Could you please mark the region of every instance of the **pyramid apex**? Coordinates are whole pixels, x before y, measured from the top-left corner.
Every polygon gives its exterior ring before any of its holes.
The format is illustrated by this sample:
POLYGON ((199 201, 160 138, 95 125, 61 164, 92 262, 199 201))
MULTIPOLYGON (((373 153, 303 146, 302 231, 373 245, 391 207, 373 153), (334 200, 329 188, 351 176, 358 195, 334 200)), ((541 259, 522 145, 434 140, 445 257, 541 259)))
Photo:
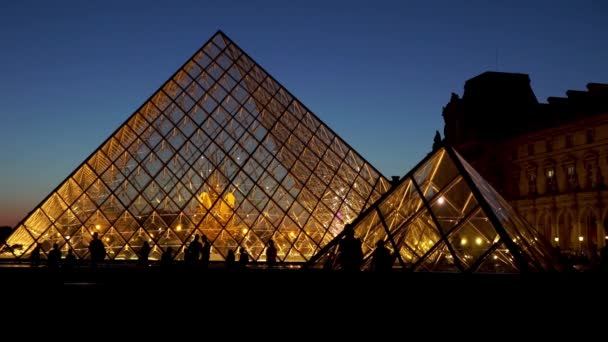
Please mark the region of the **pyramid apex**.
POLYGON ((95 232, 105 242, 109 260, 137 260, 136 252, 146 241, 151 247, 150 260, 161 260, 166 250, 178 251, 171 258, 186 260, 184 251, 195 236, 207 236, 212 246, 210 259, 221 261, 237 250, 247 251, 252 261, 263 261, 266 241, 274 237, 278 252, 277 259, 283 262, 303 263, 328 242, 327 236, 335 237, 345 223, 349 222, 387 190, 388 180, 327 126, 219 29, 142 105, 95 151, 50 194, 18 225, 6 244, 10 249, 0 248, 0 258, 27 258, 30 248, 42 244, 44 254, 55 243, 67 250, 73 250, 77 258, 87 258, 89 237, 95 232), (311 213, 304 213, 304 208, 319 208, 311 213))

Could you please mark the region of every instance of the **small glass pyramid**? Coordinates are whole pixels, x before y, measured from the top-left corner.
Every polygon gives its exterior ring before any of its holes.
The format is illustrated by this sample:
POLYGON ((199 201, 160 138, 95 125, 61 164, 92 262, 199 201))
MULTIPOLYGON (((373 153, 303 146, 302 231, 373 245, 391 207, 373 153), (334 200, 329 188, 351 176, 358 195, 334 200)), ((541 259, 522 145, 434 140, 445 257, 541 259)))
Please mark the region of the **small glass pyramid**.
MULTIPOLYGON (((445 145, 426 158, 353 223, 355 237, 361 240, 363 255, 363 269, 370 269, 376 244, 381 239, 396 259, 393 267, 414 271, 462 272, 490 272, 495 273, 545 271, 553 268, 551 251, 549 246, 524 219, 519 216, 497 192, 451 147, 445 145)), ((344 232, 309 261, 307 267, 339 269, 339 245, 344 232)))

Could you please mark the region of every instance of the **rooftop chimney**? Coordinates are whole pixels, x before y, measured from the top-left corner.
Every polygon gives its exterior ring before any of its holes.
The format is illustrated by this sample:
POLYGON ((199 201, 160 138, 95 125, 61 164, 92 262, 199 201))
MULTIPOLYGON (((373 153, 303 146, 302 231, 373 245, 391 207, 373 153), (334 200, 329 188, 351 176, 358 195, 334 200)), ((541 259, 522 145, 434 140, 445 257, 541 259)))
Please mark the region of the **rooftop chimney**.
POLYGON ((390 181, 391 185, 392 186, 394 187, 395 186, 399 183, 400 177, 401 176, 392 176, 390 181))

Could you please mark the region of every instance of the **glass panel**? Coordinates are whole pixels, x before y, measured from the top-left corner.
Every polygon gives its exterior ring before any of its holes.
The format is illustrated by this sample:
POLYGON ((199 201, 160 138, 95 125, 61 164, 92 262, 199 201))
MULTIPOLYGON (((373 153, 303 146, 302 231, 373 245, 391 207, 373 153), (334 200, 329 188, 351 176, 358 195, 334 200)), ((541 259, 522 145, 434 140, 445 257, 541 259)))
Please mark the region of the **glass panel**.
POLYGON ((255 261, 260 261, 265 258, 262 253, 265 248, 265 241, 267 241, 269 237, 258 237, 253 231, 249 230, 247 234, 244 237, 241 243, 241 246, 245 246, 250 256, 250 260, 255 261))
POLYGON ((96 204, 91 201, 85 193, 72 205, 71 210, 78 218, 81 222, 85 222, 90 216, 90 215, 94 213, 97 208, 96 204))
POLYGON ((442 149, 436 152, 431 158, 427 160, 424 164, 420 165, 414 173, 414 178, 417 184, 423 184, 431 178, 434 171, 445 153, 446 152, 442 149))
POLYGON ((297 249, 294 245, 288 252, 284 260, 284 261, 289 262, 302 262, 307 260, 297 249))
POLYGON ((55 193, 49 197, 42 206, 42 209, 51 220, 54 221, 67 209, 67 206, 57 193, 55 193))
POLYGON ((232 236, 224 229, 213 242, 213 246, 221 256, 225 258, 229 250, 232 250, 235 254, 238 254, 238 244, 232 236))
POLYGON ((481 256, 493 245, 494 237, 490 236, 492 240, 488 239, 487 235, 479 231, 478 228, 469 221, 457 228, 454 233, 450 234, 449 241, 455 253, 466 267, 472 266, 477 260, 481 256))
MULTIPOLYGON (((97 210, 84 224, 84 226, 81 226, 80 229, 84 229, 88 231, 90 235, 95 232, 102 235, 112 226, 101 210, 97 210)), ((68 236, 65 237, 68 238, 68 236)))
MULTIPOLYGON (((425 208, 416 218, 406 225, 399 228, 393 236, 395 243, 399 246, 403 245, 407 246, 408 252, 414 252, 416 255, 421 256, 428 252, 440 239, 441 237, 437 228, 425 208)), ((405 262, 408 255, 402 254, 403 259, 405 262)), ((409 260, 414 261, 411 256, 409 260)))
POLYGON ((448 154, 443 151, 443 153, 437 152, 439 153, 439 157, 432 169, 428 179, 421 183, 416 178, 416 180, 427 199, 433 196, 447 185, 454 180, 458 173, 457 169, 448 154))
POLYGON ((76 182, 72 179, 68 179, 57 191, 57 192, 61 197, 67 205, 71 205, 82 193, 82 191, 76 182))
POLYGON ((460 272, 460 270, 457 266, 455 262, 454 258, 449 251, 445 243, 441 243, 434 251, 425 257, 416 268, 416 271, 446 272, 460 272))
POLYGON ((0 258, 12 258, 14 254, 14 256, 19 257, 26 256, 26 252, 32 248, 35 242, 34 240, 26 228, 22 224, 9 236, 5 243, 0 249, 0 258))
POLYGON ((50 227, 52 223, 42 209, 38 209, 25 220, 24 225, 25 227, 33 237, 37 239, 40 235, 50 227))
MULTIPOLYGON (((157 244, 164 250, 171 246, 174 251, 181 251, 181 249, 184 245, 180 238, 176 235, 174 231, 170 229, 159 229, 157 233, 158 237, 157 244)), ((150 232, 149 228, 147 232, 150 232)), ((161 222, 163 220, 158 220, 161 222)))
MULTIPOLYGON (((74 235, 77 229, 81 227, 82 223, 74 213, 69 209, 61 215, 55 223, 55 229, 63 235, 68 236, 74 235)), ((44 235, 43 239, 45 240, 49 238, 48 234, 50 230, 47 230, 44 235)))
POLYGON ((183 214, 179 214, 175 220, 170 225, 169 229, 173 230, 178 237, 185 243, 192 239, 197 233, 195 225, 183 214))
POLYGON ((360 238, 362 242, 362 249, 364 258, 369 256, 375 248, 378 241, 381 240, 385 241, 387 238, 386 230, 383 226, 377 211, 373 210, 367 215, 365 219, 355 226, 355 236, 360 238))
POLYGON ((497 273, 517 273, 519 272, 514 260, 509 251, 504 245, 505 244, 500 244, 493 252, 486 256, 484 260, 480 264, 474 272, 497 273))
POLYGON ((130 211, 135 217, 138 222, 143 223, 152 212, 153 210, 152 206, 147 202, 149 201, 140 194, 131 204, 129 207, 130 211))
POLYGON ((112 227, 105 233, 101 239, 105 246, 107 255, 106 258, 111 260, 114 259, 123 248, 123 247, 128 250, 129 246, 125 246, 126 242, 122 236, 112 227))
MULTIPOLYGON (((91 168, 87 165, 83 165, 74 175, 71 179, 74 179, 81 189, 86 189, 93 183, 97 176, 91 168)), ((90 159, 96 158, 99 156, 103 156, 104 153, 98 152, 90 159)), ((104 166, 97 171, 103 172, 106 168, 104 166)), ((107 162, 106 167, 110 164, 106 157, 107 162)))
MULTIPOLYGON (((38 240, 33 246, 40 246, 41 258, 45 258, 48 253, 51 249, 53 245, 54 241, 63 244, 64 240, 61 235, 57 231, 54 226, 51 226, 38 240)), ((31 248, 27 251, 31 254, 35 249, 31 248)))
POLYGON ((92 239, 92 235, 88 229, 82 226, 73 236, 65 236, 65 238, 78 258, 88 258, 89 253, 88 248, 89 244, 92 239))
MULTIPOLYGON (((206 215, 197 228, 197 232, 202 236, 205 235, 211 242, 215 241, 222 230, 222 225, 211 215, 206 215)), ((239 227, 241 229, 245 227, 239 227)))
POLYGON ((477 205, 477 203, 466 183, 461 178, 456 183, 447 190, 448 191, 435 197, 431 205, 431 207, 443 231, 444 232, 448 232, 451 228, 462 220, 468 213, 466 210, 469 210, 477 205))
POLYGON ((133 233, 139 229, 139 225, 136 219, 128 212, 124 212, 119 219, 116 220, 113 225, 116 229, 125 239, 129 239, 133 234, 133 233))
MULTIPOLYGON (((302 256, 306 259, 310 259, 314 254, 318 247, 313 240, 308 237, 305 233, 300 233, 294 244, 294 249, 302 256)), ((293 254, 290 258, 296 258, 293 254)), ((290 257, 288 254, 288 260, 290 257)))

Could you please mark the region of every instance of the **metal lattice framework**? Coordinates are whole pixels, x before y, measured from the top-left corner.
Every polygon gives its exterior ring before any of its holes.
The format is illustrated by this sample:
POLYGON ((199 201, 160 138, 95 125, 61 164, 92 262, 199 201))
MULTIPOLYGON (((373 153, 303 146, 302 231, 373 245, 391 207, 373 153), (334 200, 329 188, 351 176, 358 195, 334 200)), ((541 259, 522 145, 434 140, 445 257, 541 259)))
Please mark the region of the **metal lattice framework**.
MULTIPOLYGON (((445 146, 429 156, 403 178, 400 182, 360 216, 353 224, 355 235, 361 240, 364 257, 363 269, 370 269, 376 244, 381 239, 395 257, 394 267, 417 271, 499 272, 543 271, 553 268, 549 244, 541 238, 533 227, 515 212, 505 200, 451 147, 445 146)), ((309 265, 316 267, 341 268, 336 258, 343 233, 309 261, 309 265)))
POLYGON ((264 247, 271 238, 276 243, 280 261, 305 262, 341 232, 345 223, 353 220, 388 189, 388 182, 384 177, 257 64, 222 32, 218 32, 198 51, 110 137, 36 208, 21 221, 7 243, 2 257, 24 257, 39 243, 45 255, 56 242, 62 250, 72 249, 79 258, 88 258, 88 244, 97 231, 105 245, 109 259, 135 259, 137 251, 147 240, 152 248, 150 259, 157 259, 168 246, 177 251, 176 258, 182 260, 185 247, 195 234, 206 235, 212 243, 211 260, 223 260, 229 249, 245 248, 254 260, 264 260, 264 247))

